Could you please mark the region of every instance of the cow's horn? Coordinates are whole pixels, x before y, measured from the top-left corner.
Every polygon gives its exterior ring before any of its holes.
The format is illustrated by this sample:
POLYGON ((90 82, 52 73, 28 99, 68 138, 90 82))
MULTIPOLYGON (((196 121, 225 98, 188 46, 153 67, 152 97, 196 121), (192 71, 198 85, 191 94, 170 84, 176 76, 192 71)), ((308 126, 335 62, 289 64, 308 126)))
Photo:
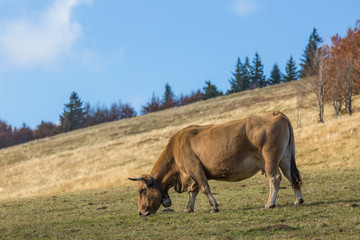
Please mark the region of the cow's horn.
POLYGON ((140 177, 138 178, 128 178, 129 180, 134 181, 138 181, 145 180, 145 177, 140 177))

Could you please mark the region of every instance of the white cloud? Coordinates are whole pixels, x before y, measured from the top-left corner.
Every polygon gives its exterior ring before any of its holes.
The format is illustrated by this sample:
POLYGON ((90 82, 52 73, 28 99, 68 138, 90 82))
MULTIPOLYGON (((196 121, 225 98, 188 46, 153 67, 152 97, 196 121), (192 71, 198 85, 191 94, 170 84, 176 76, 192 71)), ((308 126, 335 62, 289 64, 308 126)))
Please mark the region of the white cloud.
POLYGON ((232 10, 238 14, 239 15, 245 17, 257 11, 258 9, 258 7, 256 3, 255 3, 251 0, 237 0, 232 7, 232 10))
POLYGON ((62 54, 69 52, 76 40, 80 37, 82 32, 81 25, 72 18, 72 10, 81 3, 91 3, 85 0, 57 0, 42 13, 39 14, 35 20, 28 17, 23 17, 6 22, 0 23, 0 53, 3 64, 21 67, 32 67, 56 62, 62 54))

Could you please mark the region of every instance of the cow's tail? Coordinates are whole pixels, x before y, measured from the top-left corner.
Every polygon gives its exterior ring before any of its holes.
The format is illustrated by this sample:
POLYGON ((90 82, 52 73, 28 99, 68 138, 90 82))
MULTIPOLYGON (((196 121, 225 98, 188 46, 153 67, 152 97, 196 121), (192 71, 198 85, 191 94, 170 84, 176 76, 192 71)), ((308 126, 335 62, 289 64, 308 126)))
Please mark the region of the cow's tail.
POLYGON ((289 144, 291 148, 291 161, 290 159, 291 167, 291 179, 292 185, 294 189, 300 189, 302 184, 302 180, 298 169, 296 165, 295 158, 295 142, 293 129, 290 121, 286 116, 286 119, 289 127, 290 133, 290 137, 289 144))

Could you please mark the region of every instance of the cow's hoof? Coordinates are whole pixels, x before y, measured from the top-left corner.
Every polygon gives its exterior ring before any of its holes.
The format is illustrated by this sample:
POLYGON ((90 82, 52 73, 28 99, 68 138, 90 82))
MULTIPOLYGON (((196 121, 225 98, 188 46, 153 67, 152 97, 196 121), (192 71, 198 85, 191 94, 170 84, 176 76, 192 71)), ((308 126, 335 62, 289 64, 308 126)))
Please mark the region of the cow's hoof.
POLYGON ((217 209, 213 209, 212 208, 211 213, 213 213, 219 212, 219 209, 215 208, 217 209))
POLYGON ((186 213, 190 213, 194 211, 190 208, 186 208, 186 210, 185 208, 183 212, 186 213))
POLYGON ((304 202, 304 200, 302 199, 296 199, 295 203, 294 204, 295 206, 299 206, 303 204, 304 202))
POLYGON ((270 209, 275 208, 275 205, 267 205, 266 204, 265 209, 270 209))

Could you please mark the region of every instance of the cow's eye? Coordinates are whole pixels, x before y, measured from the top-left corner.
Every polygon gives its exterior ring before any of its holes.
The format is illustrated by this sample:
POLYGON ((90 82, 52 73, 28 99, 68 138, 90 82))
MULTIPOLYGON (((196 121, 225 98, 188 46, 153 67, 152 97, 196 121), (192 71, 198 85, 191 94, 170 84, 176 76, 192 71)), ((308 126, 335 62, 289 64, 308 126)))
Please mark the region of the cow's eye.
POLYGON ((139 192, 140 196, 144 191, 142 188, 139 192))

